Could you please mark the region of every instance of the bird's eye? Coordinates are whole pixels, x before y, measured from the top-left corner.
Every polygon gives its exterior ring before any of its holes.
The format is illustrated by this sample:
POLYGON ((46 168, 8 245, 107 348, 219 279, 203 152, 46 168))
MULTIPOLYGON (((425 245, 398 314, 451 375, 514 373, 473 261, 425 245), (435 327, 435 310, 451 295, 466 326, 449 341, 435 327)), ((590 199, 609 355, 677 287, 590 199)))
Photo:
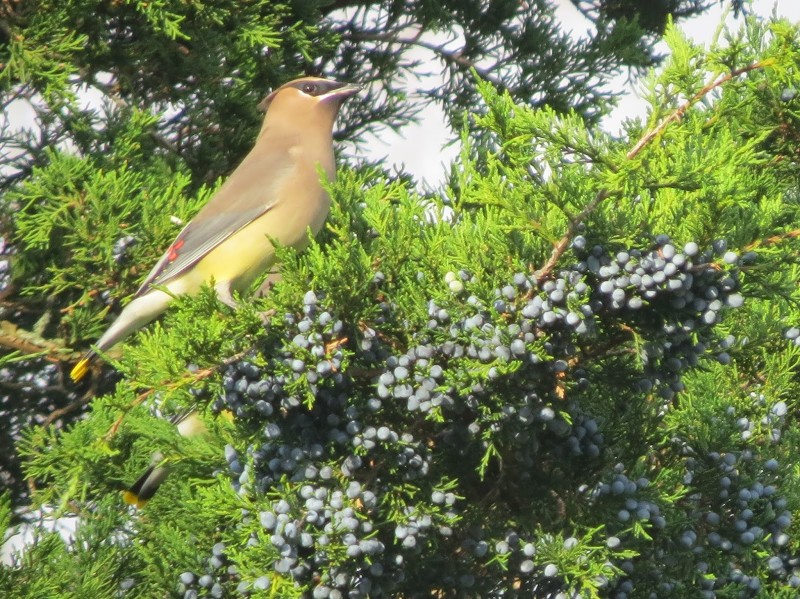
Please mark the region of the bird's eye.
POLYGON ((311 83, 305 83, 302 87, 302 91, 307 94, 310 95, 315 95, 316 91, 317 91, 317 87, 315 84, 311 83))

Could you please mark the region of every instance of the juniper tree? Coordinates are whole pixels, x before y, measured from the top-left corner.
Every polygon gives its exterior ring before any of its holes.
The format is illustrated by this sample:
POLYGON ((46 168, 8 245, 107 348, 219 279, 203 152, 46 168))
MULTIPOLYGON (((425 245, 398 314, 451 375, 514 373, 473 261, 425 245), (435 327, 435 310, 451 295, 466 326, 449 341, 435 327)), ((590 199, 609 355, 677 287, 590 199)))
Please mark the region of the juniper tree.
POLYGON ((101 380, 87 393, 63 384, 64 367, 72 352, 95 340, 105 321, 135 288, 143 272, 175 233, 174 219, 192 216, 221 176, 230 172, 252 142, 260 120, 255 106, 271 88, 297 75, 324 73, 368 85, 361 104, 343 118, 340 134, 351 141, 380 125, 400 128, 430 96, 408 91, 402 81, 424 69, 407 51, 427 45, 447 75, 448 86, 438 91, 449 114, 460 125, 460 113, 477 101, 471 66, 529 104, 548 104, 562 110, 573 107, 586 117, 596 118, 608 103, 599 88, 617 69, 647 64, 654 35, 644 33, 631 16, 605 19, 594 38, 576 43, 559 31, 547 3, 461 1, 386 3, 367 2, 130 3, 84 2, 78 3, 28 2, 0 7, 0 60, 2 64, 3 154, 0 189, 7 191, 2 204, 4 270, 3 407, 2 476, 18 495, 25 492, 13 445, 26 423, 64 424, 94 395, 113 388, 113 380, 101 380), (457 53, 449 37, 465 29, 470 32, 457 53))
MULTIPOLYGON (((669 29, 670 59, 648 82, 649 114, 645 122, 630 120, 620 138, 606 135, 580 113, 533 106, 471 73, 479 98, 462 133, 462 152, 443 190, 425 195, 373 165, 346 171, 329 187, 335 203, 325 233, 302 255, 283 250, 282 280, 265 299, 244 298, 236 312, 217 304, 212 291, 185 300, 129 343, 96 385, 85 418, 58 432, 51 427, 28 428, 21 445, 36 504, 81 517, 73 544, 44 533, 19 566, 1 570, 0 587, 6 596, 165 596, 416 596, 420 595, 553 596, 792 596, 800 582, 792 517, 797 508, 797 476, 788 466, 796 452, 797 280, 797 29, 786 22, 748 23, 746 29, 704 51, 669 29), (149 462, 157 447, 176 473, 142 511, 123 509, 119 493, 149 462), (203 438, 182 439, 163 418, 196 405, 210 429, 203 438), (266 326, 258 314, 274 311, 266 326)), ((188 217, 211 194, 177 158, 154 148, 155 115, 131 109, 130 119, 119 119, 102 156, 52 150, 30 178, 6 196, 16 234, 26 242, 17 264, 31 298, 45 298, 50 316, 12 337, 23 351, 60 331, 89 340, 102 326, 101 310, 88 290, 130 290, 176 230, 169 216, 188 217), (94 238, 124 240, 116 246, 77 242, 94 238), (137 204, 107 200, 131 196, 137 204)))

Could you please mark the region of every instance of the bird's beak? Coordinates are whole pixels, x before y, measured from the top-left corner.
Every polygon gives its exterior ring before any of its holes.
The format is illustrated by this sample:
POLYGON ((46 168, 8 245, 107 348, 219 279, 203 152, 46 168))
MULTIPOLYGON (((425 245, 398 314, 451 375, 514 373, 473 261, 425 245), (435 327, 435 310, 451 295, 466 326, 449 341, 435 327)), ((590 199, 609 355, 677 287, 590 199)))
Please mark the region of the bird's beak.
POLYGON ((341 86, 334 89, 321 96, 320 99, 329 99, 327 98, 343 100, 356 94, 363 88, 359 85, 346 83, 342 83, 341 86))

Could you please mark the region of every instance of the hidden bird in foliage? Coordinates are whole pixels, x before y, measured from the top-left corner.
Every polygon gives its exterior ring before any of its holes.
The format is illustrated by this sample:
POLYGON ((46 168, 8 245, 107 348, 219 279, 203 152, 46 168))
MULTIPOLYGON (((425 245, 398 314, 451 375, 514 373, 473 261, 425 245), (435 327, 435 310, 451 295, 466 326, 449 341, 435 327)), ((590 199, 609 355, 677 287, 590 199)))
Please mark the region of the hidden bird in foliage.
MULTIPOLYGON (((169 474, 171 467, 169 461, 165 459, 161 452, 155 452, 151 459, 151 464, 133 484, 123 492, 123 500, 130 505, 134 505, 138 508, 143 508, 154 495, 169 474)), ((179 434, 185 437, 195 437, 206 432, 206 427, 195 410, 187 410, 180 413, 171 419, 171 423, 175 425, 179 434)))

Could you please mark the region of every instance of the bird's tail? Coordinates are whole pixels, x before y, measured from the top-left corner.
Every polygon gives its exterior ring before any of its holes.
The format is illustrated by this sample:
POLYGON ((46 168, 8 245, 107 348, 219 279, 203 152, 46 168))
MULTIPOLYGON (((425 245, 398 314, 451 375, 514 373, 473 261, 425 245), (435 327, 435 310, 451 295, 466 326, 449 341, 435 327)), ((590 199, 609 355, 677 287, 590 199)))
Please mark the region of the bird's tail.
POLYGON ((70 377, 75 384, 80 381, 87 373, 92 362, 97 358, 97 354, 93 349, 84 354, 72 369, 70 373, 70 377))
MULTIPOLYGON (((170 469, 165 465, 161 466, 153 464, 127 489, 123 493, 123 499, 127 505, 134 505, 138 508, 144 507, 147 503, 155 494, 158 489, 167 477, 170 469)), ((162 457, 158 454, 155 461, 160 462, 162 457)))
POLYGON ((77 382, 85 376, 91 363, 98 357, 96 351, 105 352, 134 332, 150 322, 164 311, 175 297, 159 289, 152 289, 146 293, 133 299, 123 310, 94 345, 97 351, 91 350, 82 357, 71 371, 70 376, 73 381, 77 382))
MULTIPOLYGON (((152 458, 150 466, 130 487, 123 492, 123 500, 130 505, 134 505, 138 508, 143 508, 155 494, 168 476, 171 468, 169 462, 165 460, 161 452, 155 452, 152 458)), ((178 433, 184 437, 192 437, 206 432, 206 426, 199 416, 198 412, 193 408, 187 408, 174 415, 169 421, 176 426, 178 433)))

